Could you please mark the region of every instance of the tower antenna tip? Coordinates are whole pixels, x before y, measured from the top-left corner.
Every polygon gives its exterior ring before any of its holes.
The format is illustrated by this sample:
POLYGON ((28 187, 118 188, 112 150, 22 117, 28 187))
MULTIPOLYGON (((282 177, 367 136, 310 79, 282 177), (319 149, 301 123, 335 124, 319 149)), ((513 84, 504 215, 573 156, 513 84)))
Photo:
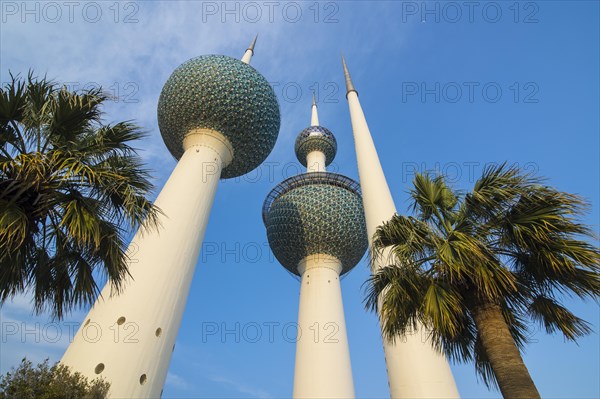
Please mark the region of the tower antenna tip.
POLYGON ((253 54, 254 52, 254 50, 258 36, 258 34, 256 34, 253 39, 248 49, 248 50, 252 51, 253 54))
POLYGON ((358 94, 358 93, 354 86, 346 63, 345 58, 342 52, 340 52, 341 54, 342 61, 347 92, 346 93, 346 97, 350 92, 354 92, 358 94))

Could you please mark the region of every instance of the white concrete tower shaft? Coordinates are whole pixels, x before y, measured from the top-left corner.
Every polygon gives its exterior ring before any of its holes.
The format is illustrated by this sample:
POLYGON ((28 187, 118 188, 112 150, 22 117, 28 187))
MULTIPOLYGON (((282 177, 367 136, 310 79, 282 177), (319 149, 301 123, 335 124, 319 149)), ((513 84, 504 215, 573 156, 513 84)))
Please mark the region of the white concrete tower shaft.
MULTIPOLYGON (((162 212, 158 229, 137 232, 128 249, 130 274, 120 294, 111 296, 111 285, 106 285, 61 361, 87 377, 103 377, 111 384, 109 394, 111 398, 155 398, 160 396, 166 377, 212 205, 220 178, 239 176, 258 166, 273 148, 280 126, 279 105, 270 85, 255 69, 230 57, 210 55, 189 59, 173 72, 163 87, 157 109, 158 123, 167 148, 179 161, 155 202, 162 212), (245 85, 247 107, 240 107, 234 115, 237 125, 245 128, 222 130, 218 123, 206 119, 201 110, 209 114, 230 111, 228 104, 229 96, 236 83, 245 85), (208 81, 223 89, 210 99, 203 98, 203 83, 208 81), (190 120, 206 128, 189 129, 190 120), (236 77, 221 72, 232 69, 237 71, 236 77)), ((256 42, 256 36, 245 56, 245 63, 249 62, 256 42)))
POLYGON ((110 383, 110 398, 147 398, 160 396, 164 383, 198 257, 222 168, 231 163, 233 151, 226 138, 217 132, 200 128, 190 133, 183 142, 185 151, 155 202, 164 214, 160 216, 161 228, 147 232, 138 231, 129 246, 128 253, 131 260, 129 266, 131 277, 127 282, 121 294, 112 296, 110 284, 106 285, 102 291, 102 297, 96 301, 60 362, 90 378, 103 377, 110 383))
POLYGON ((293 394, 293 398, 354 398, 354 389, 349 348, 346 329, 340 282, 340 274, 342 266, 339 260, 328 255, 316 254, 304 258, 297 267, 301 277, 301 281, 298 323, 298 339, 296 345, 296 355, 293 394))
MULTIPOLYGON (((443 355, 434 350, 431 344, 419 330, 397 340, 395 344, 382 337, 384 348, 391 398, 458 398, 459 394, 447 360, 443 355)), ((378 226, 392 218, 397 211, 388 185, 366 120, 344 58, 342 57, 347 92, 346 96, 348 101, 355 144, 360 182, 369 242, 372 247, 372 238, 378 226)), ((373 272, 383 265, 375 263, 373 272)), ((382 258, 387 259, 389 252, 383 254, 382 258)))
MULTIPOLYGON (((309 153, 308 152, 306 161, 307 163, 307 172, 326 172, 326 156, 324 152, 320 151, 313 151, 309 153)), ((313 92, 313 101, 311 109, 311 126, 319 126, 319 122, 318 113, 315 96, 313 92)))
MULTIPOLYGON (((293 398, 354 398, 354 388, 340 282, 341 262, 333 256, 322 254, 315 254, 304 258, 297 267, 301 277, 300 284, 300 297, 298 319, 298 339, 296 345, 296 354, 293 398)), ((326 155, 321 151, 316 150, 307 154, 307 172, 326 172, 326 155)), ((313 93, 311 120, 311 126, 319 126, 317 106, 313 93)))

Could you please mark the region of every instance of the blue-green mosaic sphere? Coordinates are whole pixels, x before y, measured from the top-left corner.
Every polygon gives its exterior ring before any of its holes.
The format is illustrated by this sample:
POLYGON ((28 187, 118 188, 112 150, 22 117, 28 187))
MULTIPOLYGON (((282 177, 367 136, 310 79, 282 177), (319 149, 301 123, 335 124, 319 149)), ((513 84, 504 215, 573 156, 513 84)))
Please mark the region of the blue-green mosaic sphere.
POLYGON ((322 151, 325 155, 326 161, 326 165, 329 165, 335 157, 337 150, 337 142, 332 132, 326 128, 321 126, 311 126, 301 131, 298 136, 295 143, 295 152, 298 159, 302 165, 307 166, 306 158, 309 153, 313 151, 322 151))
POLYGON ((342 275, 352 269, 362 258, 367 248, 367 235, 362 200, 357 183, 347 177, 327 172, 313 172, 290 178, 278 185, 268 196, 263 207, 263 218, 267 231, 268 241, 273 252, 281 264, 293 274, 299 275, 297 268, 300 261, 309 255, 326 254, 337 258, 342 264, 342 275))
POLYGON ((222 172, 221 178, 229 178, 242 175, 256 168, 268 156, 275 144, 280 126, 280 113, 278 101, 271 86, 264 77, 249 65, 231 57, 219 55, 206 55, 189 60, 178 67, 169 78, 162 89, 158 104, 158 122, 162 137, 171 154, 178 160, 183 154, 183 140, 187 133, 196 128, 204 128, 216 130, 225 136, 230 142, 234 150, 234 159, 222 172))

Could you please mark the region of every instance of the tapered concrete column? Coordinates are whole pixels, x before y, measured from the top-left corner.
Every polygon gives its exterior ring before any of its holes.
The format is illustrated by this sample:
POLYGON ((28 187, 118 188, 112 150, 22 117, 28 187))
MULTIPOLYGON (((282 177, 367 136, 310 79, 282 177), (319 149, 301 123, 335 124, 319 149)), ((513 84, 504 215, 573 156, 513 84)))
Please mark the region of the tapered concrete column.
MULTIPOLYGON (((411 334, 397 338, 396 344, 382 337, 383 341, 391 398, 458 398, 459 396, 450 367, 445 357, 434 350, 424 330, 418 329, 411 334)), ((358 94, 353 85, 344 60, 343 63, 347 89, 347 97, 350 113, 356 152, 369 244, 372 249, 373 236, 378 226, 391 219, 396 212, 396 208, 388 185, 365 117, 359 101, 358 94)), ((373 265, 373 273, 388 261, 389 250, 373 265)))
POLYGON ((296 139, 295 150, 298 160, 308 168, 306 174, 289 178, 273 189, 267 197, 263 206, 263 217, 270 246, 277 258, 288 271, 300 277, 301 282, 293 398, 354 398, 354 389, 340 284, 340 275, 349 272, 361 259, 367 249, 366 230, 358 183, 344 176, 326 172, 326 165, 334 159, 337 149, 337 144, 333 133, 319 124, 316 102, 313 94, 311 126, 301 131, 296 139))
POLYGON ((328 255, 319 254, 306 257, 299 263, 298 270, 301 276, 301 283, 295 369, 293 398, 354 398, 354 390, 348 342, 346 330, 339 275, 343 267, 338 260, 328 255))
POLYGON ((354 91, 350 91, 347 96, 350 112, 352 126, 354 137, 361 188, 363 195, 363 202, 365 209, 369 239, 369 244, 372 244, 372 237, 375 232, 376 227, 388 220, 396 213, 396 208, 384 174, 379 159, 376 149, 367 125, 366 120, 359 102, 357 93, 354 91))
POLYGON ((321 151, 313 151, 307 154, 307 172, 322 172, 326 171, 326 158, 325 154, 321 151))
POLYGON ((233 152, 226 138, 214 131, 202 129, 191 132, 184 140, 184 153, 155 202, 164 214, 160 218, 161 228, 147 232, 137 232, 128 249, 130 259, 129 270, 131 274, 120 295, 112 296, 109 284, 102 291, 102 298, 96 302, 60 362, 90 378, 103 377, 110 383, 110 398, 147 398, 160 396, 164 383, 198 257, 222 168, 232 161, 233 152))

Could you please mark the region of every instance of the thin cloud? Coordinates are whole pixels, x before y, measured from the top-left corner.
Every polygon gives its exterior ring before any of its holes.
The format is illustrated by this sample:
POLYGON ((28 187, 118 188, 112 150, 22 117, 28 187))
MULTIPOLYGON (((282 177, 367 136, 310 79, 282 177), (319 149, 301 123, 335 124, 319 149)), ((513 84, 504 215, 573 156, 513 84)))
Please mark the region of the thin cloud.
POLYGON ((174 373, 168 372, 165 384, 182 390, 186 390, 190 388, 190 384, 182 377, 174 373))
POLYGON ((248 395, 255 398, 264 399, 268 399, 274 397, 266 391, 262 389, 253 387, 242 383, 237 382, 225 377, 221 376, 212 376, 208 378, 213 381, 229 387, 234 389, 240 393, 244 395, 248 395))

